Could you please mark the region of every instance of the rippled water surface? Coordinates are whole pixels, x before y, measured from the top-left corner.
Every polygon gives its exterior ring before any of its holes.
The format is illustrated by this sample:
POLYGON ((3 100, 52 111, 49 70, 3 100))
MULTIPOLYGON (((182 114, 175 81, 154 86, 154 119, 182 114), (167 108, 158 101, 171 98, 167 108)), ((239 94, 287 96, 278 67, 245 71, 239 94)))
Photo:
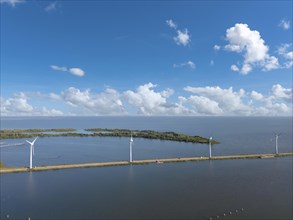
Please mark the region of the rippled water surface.
MULTIPOLYGON (((1 192, 1 219, 63 219, 122 219, 206 219, 219 217, 219 219, 292 219, 292 157, 281 158, 211 161, 127 166, 114 167, 75 169, 43 172, 0 174, 1 192)), ((269 118, 169 117, 77 117, 75 118, 1 118, 1 129, 26 128, 58 128, 71 127, 79 130, 96 127, 109 128, 148 129, 162 131, 170 131, 207 137, 211 136, 222 143, 213 146, 213 155, 220 155, 259 153, 274 153, 274 132, 281 133, 279 140, 279 152, 292 152, 292 118, 269 118)), ((105 161, 128 160, 129 138, 81 137, 50 137, 38 139, 35 145, 34 165, 38 165, 105 161)), ((154 140, 134 139, 134 159, 205 156, 209 153, 207 145, 154 140)), ((1 160, 8 166, 28 166, 29 146, 25 146, 0 148, 1 160)), ((25 142, 21 140, 1 140, 1 142, 12 143, 25 142)))

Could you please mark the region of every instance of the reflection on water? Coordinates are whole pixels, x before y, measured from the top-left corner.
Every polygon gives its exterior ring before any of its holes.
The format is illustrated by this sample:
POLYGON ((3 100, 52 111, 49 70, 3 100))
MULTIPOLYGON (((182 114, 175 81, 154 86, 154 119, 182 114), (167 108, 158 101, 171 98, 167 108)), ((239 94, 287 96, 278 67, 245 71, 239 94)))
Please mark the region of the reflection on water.
POLYGON ((210 160, 208 161, 209 165, 208 163, 209 168, 209 172, 212 176, 213 174, 213 162, 215 161, 212 160, 210 160))
POLYGON ((135 165, 130 165, 128 171, 129 171, 128 174, 128 179, 130 184, 133 180, 133 174, 134 176, 133 171, 134 173, 133 168, 134 170, 133 166, 135 165))
POLYGON ((28 176, 27 183, 27 189, 28 195, 32 198, 34 197, 35 193, 35 185, 34 178, 34 174, 33 172, 29 172, 27 178, 28 176))

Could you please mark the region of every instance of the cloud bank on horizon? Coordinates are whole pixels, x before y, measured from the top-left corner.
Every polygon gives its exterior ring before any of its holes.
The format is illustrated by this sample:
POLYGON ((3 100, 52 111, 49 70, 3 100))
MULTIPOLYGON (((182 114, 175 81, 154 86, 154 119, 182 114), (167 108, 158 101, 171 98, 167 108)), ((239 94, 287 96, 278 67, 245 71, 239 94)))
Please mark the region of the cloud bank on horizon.
POLYGON ((39 116, 88 115, 98 116, 101 115, 150 115, 187 116, 218 115, 219 116, 287 116, 292 114, 292 88, 285 88, 278 84, 273 85, 270 91, 266 94, 262 94, 256 91, 245 91, 243 88, 236 92, 232 87, 226 88, 222 88, 218 86, 210 87, 197 87, 187 86, 182 89, 190 94, 186 96, 177 96, 174 102, 170 101, 170 97, 174 95, 175 90, 168 88, 161 91, 156 91, 157 86, 151 82, 140 86, 134 90, 130 90, 119 92, 112 88, 106 88, 103 92, 99 93, 92 92, 90 89, 81 90, 74 87, 70 87, 58 94, 52 93, 48 94, 32 93, 18 93, 7 99, 1 98, 1 112, 2 116, 30 116, 34 115, 39 116), (29 104, 30 99, 43 99, 49 102, 59 102, 69 107, 70 111, 63 112, 54 108, 50 109, 46 107, 36 106, 29 104), (126 106, 132 106, 128 109, 135 109, 134 113, 127 109, 126 106))
MULTIPOLYGON (((213 36, 215 29, 203 22, 193 26, 194 21, 176 14, 173 19, 168 12, 164 21, 160 16, 152 18, 162 25, 156 26, 152 23, 136 26, 132 23, 121 28, 121 24, 115 19, 108 22, 112 25, 97 23, 96 32, 87 22, 85 13, 73 11, 73 15, 66 20, 62 20, 65 15, 57 11, 74 9, 74 3, 52 1, 42 3, 42 12, 48 16, 59 17, 52 21, 55 25, 45 28, 43 38, 39 37, 43 32, 31 29, 26 36, 29 42, 9 40, 10 33, 3 35, 7 45, 15 44, 22 47, 26 44, 31 45, 31 55, 29 50, 19 49, 26 52, 31 63, 24 69, 11 68, 11 63, 19 63, 17 58, 3 58, 3 71, 1 102, 1 116, 77 116, 124 115, 173 116, 292 116, 292 75, 293 57, 292 37, 290 20, 280 12, 279 20, 271 20, 280 34, 272 37, 273 33, 262 26, 245 22, 236 22, 219 25, 218 36, 213 36), (26 87, 22 76, 33 72, 29 80, 37 79, 26 87), (122 66, 133 66, 133 69, 123 70, 122 66), (46 55, 39 53, 39 47, 46 51, 46 55), (40 76, 45 78, 43 84, 37 80, 40 76), (51 37, 47 33, 58 33, 51 37), (60 63, 71 63, 62 67, 60 63), (75 23, 69 20, 76 17, 75 23), (281 38, 282 34, 290 37, 281 38), (72 7, 64 7, 71 3, 72 7), (153 35, 157 27, 159 31, 153 35), (38 64, 34 65, 36 57, 38 64)), ((7 13, 20 13, 22 5, 33 5, 34 3, 22 0, 0 0, 6 6, 7 13)), ((5 16, 0 23, 5 25, 3 30, 9 30, 10 21, 4 21, 5 16)), ((17 54, 8 47, 4 48, 2 54, 17 54)), ((40 15, 33 15, 35 20, 40 15)), ((190 16, 195 14, 190 10, 190 16)), ((15 45, 14 50, 18 50, 15 45)))

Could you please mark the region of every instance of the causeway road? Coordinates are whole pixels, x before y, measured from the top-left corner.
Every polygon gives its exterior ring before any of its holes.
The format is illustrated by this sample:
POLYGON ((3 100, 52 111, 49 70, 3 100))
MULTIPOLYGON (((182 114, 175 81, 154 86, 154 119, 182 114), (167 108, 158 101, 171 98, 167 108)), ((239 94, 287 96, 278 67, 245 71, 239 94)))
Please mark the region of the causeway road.
POLYGON ((65 169, 82 168, 99 167, 120 166, 133 165, 148 164, 159 163, 157 164, 165 163, 186 162, 191 161, 195 161, 218 160, 241 159, 261 159, 279 157, 284 157, 293 156, 293 151, 288 153, 270 154, 260 154, 238 155, 216 156, 212 156, 211 158, 207 157, 198 157, 176 158, 155 159, 139 160, 135 160, 132 162, 127 161, 105 162, 88 163, 74 164, 51 165, 39 166, 33 167, 31 170, 27 167, 0 167, 0 174, 6 173, 21 172, 32 172, 39 171, 58 170, 65 169))

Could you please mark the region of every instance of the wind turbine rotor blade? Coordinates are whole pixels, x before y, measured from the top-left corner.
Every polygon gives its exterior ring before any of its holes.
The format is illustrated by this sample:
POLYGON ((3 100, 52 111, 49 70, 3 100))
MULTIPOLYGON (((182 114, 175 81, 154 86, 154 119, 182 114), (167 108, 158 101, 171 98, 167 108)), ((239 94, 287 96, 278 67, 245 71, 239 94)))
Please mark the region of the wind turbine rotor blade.
POLYGON ((32 143, 33 144, 34 144, 38 137, 36 137, 32 143))
POLYGON ((34 146, 32 146, 32 154, 34 155, 35 154, 34 151, 34 146))
POLYGON ((31 145, 34 144, 32 143, 27 140, 25 141, 31 145))

